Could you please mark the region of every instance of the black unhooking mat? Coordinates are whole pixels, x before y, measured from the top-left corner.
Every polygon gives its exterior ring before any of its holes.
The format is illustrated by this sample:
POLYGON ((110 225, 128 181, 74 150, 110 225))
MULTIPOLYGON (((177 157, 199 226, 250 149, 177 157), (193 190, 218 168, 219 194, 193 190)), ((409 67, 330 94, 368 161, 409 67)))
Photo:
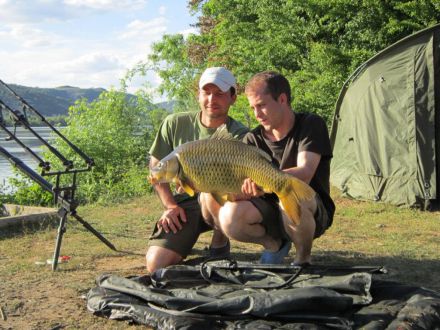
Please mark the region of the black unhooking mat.
POLYGON ((431 290, 375 278, 375 273, 385 272, 381 267, 361 267, 311 266, 305 269, 284 265, 263 265, 225 260, 206 262, 196 266, 178 265, 162 269, 149 276, 126 278, 104 273, 97 280, 97 286, 87 293, 87 308, 95 314, 117 320, 126 320, 160 329, 302 329, 440 329, 440 294, 431 290))

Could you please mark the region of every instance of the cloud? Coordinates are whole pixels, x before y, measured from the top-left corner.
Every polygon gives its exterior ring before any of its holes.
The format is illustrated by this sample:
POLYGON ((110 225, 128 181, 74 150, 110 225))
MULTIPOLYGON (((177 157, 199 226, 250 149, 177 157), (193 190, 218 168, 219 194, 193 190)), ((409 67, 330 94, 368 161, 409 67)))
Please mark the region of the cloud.
POLYGON ((92 72, 101 73, 107 71, 111 71, 118 70, 126 68, 125 66, 118 56, 111 54, 97 52, 86 54, 63 65, 60 70, 66 73, 85 73, 92 72))
POLYGON ((0 0, 0 21, 3 23, 15 23, 56 22, 65 21, 94 14, 97 14, 119 10, 136 11, 143 9, 147 4, 147 0, 36 0, 32 1, 22 0, 0 0))
MULTIPOLYGON (((29 86, 52 87, 67 85, 82 87, 102 87, 107 89, 113 86, 118 87, 120 79, 125 77, 126 71, 147 58, 152 42, 158 41, 166 33, 181 33, 185 36, 196 31, 192 28, 184 30, 188 18, 182 15, 182 11, 187 5, 169 0, 165 2, 141 0, 39 0, 30 1, 18 0, 0 0, 0 63, 0 78, 6 82, 29 86)), ((139 77, 130 82, 130 92, 147 82, 153 87, 157 86, 161 79, 154 72, 149 72, 146 77, 139 77)))
POLYGON ((127 9, 135 10, 143 7, 147 4, 147 0, 64 0, 63 3, 69 6, 74 7, 87 8, 97 10, 104 10, 127 9))
POLYGON ((59 39, 56 35, 42 31, 41 29, 36 28, 23 24, 13 24, 9 25, 4 25, 2 30, 0 28, 0 40, 3 40, 2 44, 7 47, 11 47, 14 43, 17 47, 30 48, 47 47, 56 44, 59 39))
POLYGON ((136 40, 154 37, 154 39, 158 39, 161 35, 167 31, 167 20, 163 17, 159 17, 149 21, 134 20, 127 25, 126 30, 120 33, 119 36, 120 39, 136 39, 136 40))
MULTIPOLYGON (((126 67, 124 64, 124 60, 114 54, 108 53, 93 52, 77 57, 69 51, 65 50, 55 50, 50 54, 25 51, 15 54, 16 60, 22 64, 18 71, 13 67, 8 67, 2 68, 3 80, 10 82, 18 83, 25 81, 27 86, 52 87, 64 85, 70 85, 80 87, 99 87, 110 88, 110 86, 119 86, 119 79, 126 73, 126 67)), ((6 60, 9 55, 5 52, 0 52, 0 62, 6 60)))
POLYGON ((67 6, 64 5, 59 1, 52 0, 48 1, 39 0, 35 1, 22 1, 24 0, 10 1, 5 1, 0 2, 0 20, 3 23, 27 23, 51 21, 62 21, 77 17, 80 13, 77 11, 69 11, 67 6))
POLYGON ((189 36, 191 34, 199 34, 199 32, 196 28, 192 27, 178 32, 180 34, 182 34, 185 38, 189 36))

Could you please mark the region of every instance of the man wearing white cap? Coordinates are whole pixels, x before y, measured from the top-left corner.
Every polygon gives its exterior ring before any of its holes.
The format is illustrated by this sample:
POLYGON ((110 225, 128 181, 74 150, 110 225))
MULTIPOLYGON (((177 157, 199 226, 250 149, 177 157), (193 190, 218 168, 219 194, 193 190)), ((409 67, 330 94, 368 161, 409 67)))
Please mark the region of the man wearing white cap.
MULTIPOLYGON (((207 138, 214 133, 219 126, 226 124, 228 131, 237 138, 241 138, 248 130, 244 125, 228 116, 229 107, 236 101, 236 80, 232 73, 223 67, 212 67, 205 70, 199 80, 199 86, 198 99, 201 111, 185 112, 172 114, 166 117, 161 126, 150 150, 150 168, 154 167, 159 161, 171 152, 178 146, 187 142, 207 138)), ((188 255, 201 233, 213 229, 211 224, 206 223, 203 219, 198 201, 197 196, 191 197, 184 193, 179 193, 173 194, 169 184, 163 183, 153 185, 166 210, 159 219, 149 240, 149 247, 146 254, 146 265, 149 272, 171 265, 179 263, 188 255)), ((220 231, 215 229, 209 250, 212 257, 227 256, 230 248, 229 241, 220 231)))

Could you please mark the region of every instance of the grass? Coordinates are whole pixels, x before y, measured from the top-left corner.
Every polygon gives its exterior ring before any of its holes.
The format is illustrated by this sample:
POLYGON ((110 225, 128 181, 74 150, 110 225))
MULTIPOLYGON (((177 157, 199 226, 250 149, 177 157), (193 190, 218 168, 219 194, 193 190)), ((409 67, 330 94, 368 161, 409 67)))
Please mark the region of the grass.
MULTIPOLYGON (((71 329, 100 328, 123 329, 132 327, 123 322, 116 322, 96 317, 86 311, 85 303, 81 298, 94 284, 94 279, 106 271, 124 276, 145 274, 144 255, 148 238, 155 221, 161 212, 161 206, 156 196, 152 195, 130 201, 124 204, 109 206, 92 205, 78 208, 78 213, 115 245, 120 252, 112 251, 74 219, 69 218, 61 249, 61 255, 70 255, 71 261, 59 265, 58 271, 52 272, 49 265, 35 265, 52 257, 57 231, 57 222, 49 221, 38 226, 13 228, 0 231, 0 306, 6 315, 6 320, 0 319, 0 328, 23 329, 53 328, 60 327, 71 329)), ((348 200, 333 193, 337 206, 336 215, 332 227, 321 237, 314 242, 313 259, 314 264, 339 265, 384 265, 389 271, 385 278, 409 284, 413 284, 440 291, 438 280, 440 273, 440 212, 427 212, 398 208, 388 205, 348 200)), ((258 260, 260 248, 254 245, 232 242, 234 256, 239 260, 258 260)), ((210 239, 210 234, 203 234, 194 249, 195 256, 202 254, 210 239)))

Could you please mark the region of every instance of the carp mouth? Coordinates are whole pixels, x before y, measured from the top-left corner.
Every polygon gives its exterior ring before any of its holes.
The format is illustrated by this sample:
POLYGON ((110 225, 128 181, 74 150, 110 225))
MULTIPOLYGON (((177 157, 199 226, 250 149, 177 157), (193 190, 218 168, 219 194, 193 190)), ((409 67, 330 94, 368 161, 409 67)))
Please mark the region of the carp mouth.
POLYGON ((158 183, 157 177, 156 179, 153 175, 150 174, 147 178, 148 182, 153 185, 157 183, 158 183))
POLYGON ((163 182, 167 182, 166 178, 167 172, 161 171, 156 168, 154 168, 150 170, 150 173, 147 178, 149 183, 153 185, 156 184, 163 182))

